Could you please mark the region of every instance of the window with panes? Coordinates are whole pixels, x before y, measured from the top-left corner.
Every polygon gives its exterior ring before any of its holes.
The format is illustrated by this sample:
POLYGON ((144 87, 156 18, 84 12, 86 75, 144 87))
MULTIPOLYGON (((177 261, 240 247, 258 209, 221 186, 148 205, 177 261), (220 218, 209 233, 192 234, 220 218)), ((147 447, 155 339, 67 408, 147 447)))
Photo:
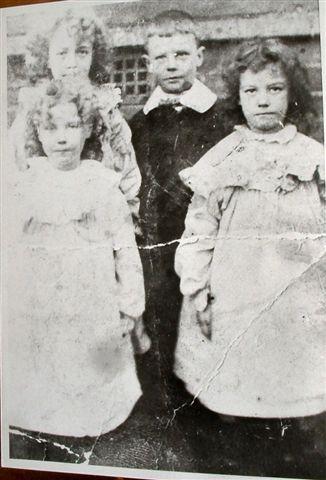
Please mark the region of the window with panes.
POLYGON ((110 81, 121 89, 124 102, 130 104, 144 104, 149 94, 148 73, 145 61, 142 57, 144 52, 141 50, 129 48, 120 48, 115 50, 110 76, 110 81))

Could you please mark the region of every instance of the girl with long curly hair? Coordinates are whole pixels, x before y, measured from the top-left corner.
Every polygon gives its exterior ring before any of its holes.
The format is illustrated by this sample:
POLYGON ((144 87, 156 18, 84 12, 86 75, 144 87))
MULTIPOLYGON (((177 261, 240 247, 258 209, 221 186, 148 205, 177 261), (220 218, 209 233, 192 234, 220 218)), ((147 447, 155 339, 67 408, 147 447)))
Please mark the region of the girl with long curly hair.
POLYGON ((322 145, 300 132, 306 127, 313 104, 306 71, 294 51, 276 39, 261 39, 242 46, 226 69, 225 76, 234 108, 240 110, 244 124, 235 127, 235 131, 210 150, 194 167, 183 170, 180 174, 182 180, 195 192, 185 222, 185 231, 177 251, 175 263, 184 299, 176 357, 175 372, 184 381, 189 392, 209 409, 220 414, 242 417, 271 418, 304 417, 319 414, 325 410, 325 289, 326 267, 324 150, 322 145))

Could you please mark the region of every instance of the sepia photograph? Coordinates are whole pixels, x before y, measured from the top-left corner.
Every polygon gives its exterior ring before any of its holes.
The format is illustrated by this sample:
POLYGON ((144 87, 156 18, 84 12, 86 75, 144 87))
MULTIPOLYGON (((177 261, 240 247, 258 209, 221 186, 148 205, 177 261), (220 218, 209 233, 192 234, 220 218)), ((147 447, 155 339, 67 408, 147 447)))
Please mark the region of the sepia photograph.
POLYGON ((322 0, 142 0, 64 1, 1 8, 1 381, 1 466, 10 468, 62 473, 63 480, 73 473, 145 479, 275 478, 313 480, 326 479, 326 213, 323 90, 326 86, 326 2, 322 0))

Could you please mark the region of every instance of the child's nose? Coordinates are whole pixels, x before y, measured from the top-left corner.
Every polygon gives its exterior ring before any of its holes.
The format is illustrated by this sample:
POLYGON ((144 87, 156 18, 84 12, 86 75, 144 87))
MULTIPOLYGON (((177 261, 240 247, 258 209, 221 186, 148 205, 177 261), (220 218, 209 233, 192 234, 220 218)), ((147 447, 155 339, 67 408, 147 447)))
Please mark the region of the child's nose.
POLYGON ((57 144, 62 145, 66 144, 67 142, 67 134, 66 129, 61 128, 63 129, 57 129, 57 144))
POLYGON ((177 67, 177 62, 175 54, 169 54, 167 58, 167 69, 170 70, 175 70, 177 67))
POLYGON ((76 56, 75 52, 71 51, 73 52, 69 52, 66 57, 66 67, 69 69, 75 69, 77 64, 76 61, 76 56))
POLYGON ((258 96, 258 106, 261 107, 268 107, 270 105, 270 101, 267 92, 260 92, 258 96))

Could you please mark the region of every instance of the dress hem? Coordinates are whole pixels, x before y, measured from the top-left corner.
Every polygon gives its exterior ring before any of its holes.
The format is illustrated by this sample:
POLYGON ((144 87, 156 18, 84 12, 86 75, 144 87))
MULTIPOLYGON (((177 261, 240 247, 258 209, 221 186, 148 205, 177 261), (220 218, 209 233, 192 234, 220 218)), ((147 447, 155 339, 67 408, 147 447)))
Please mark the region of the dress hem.
POLYGON ((187 378, 193 378, 194 374, 184 375, 184 369, 174 368, 174 374, 184 382, 186 390, 197 399, 208 409, 219 414, 236 416, 241 417, 264 418, 292 418, 312 416, 320 414, 326 411, 326 399, 305 401, 295 405, 280 405, 275 406, 263 404, 263 402, 256 408, 246 406, 242 396, 239 403, 239 397, 235 396, 232 400, 229 398, 224 401, 212 399, 210 395, 200 392, 200 387, 193 387, 188 383, 187 378))
POLYGON ((110 427, 106 426, 106 428, 102 430, 102 425, 104 425, 105 421, 102 422, 100 430, 96 432, 82 431, 78 432, 69 430, 64 430, 64 428, 57 429, 39 428, 35 427, 35 423, 33 426, 26 424, 26 426, 20 425, 15 425, 10 423, 9 430, 15 429, 15 428, 23 430, 38 432, 49 435, 56 435, 66 437, 74 437, 78 438, 89 437, 97 437, 110 432, 114 430, 127 420, 131 413, 136 403, 142 395, 142 391, 140 389, 138 393, 135 397, 130 403, 124 415, 119 415, 118 419, 116 418, 111 422, 107 425, 111 425, 110 427))

